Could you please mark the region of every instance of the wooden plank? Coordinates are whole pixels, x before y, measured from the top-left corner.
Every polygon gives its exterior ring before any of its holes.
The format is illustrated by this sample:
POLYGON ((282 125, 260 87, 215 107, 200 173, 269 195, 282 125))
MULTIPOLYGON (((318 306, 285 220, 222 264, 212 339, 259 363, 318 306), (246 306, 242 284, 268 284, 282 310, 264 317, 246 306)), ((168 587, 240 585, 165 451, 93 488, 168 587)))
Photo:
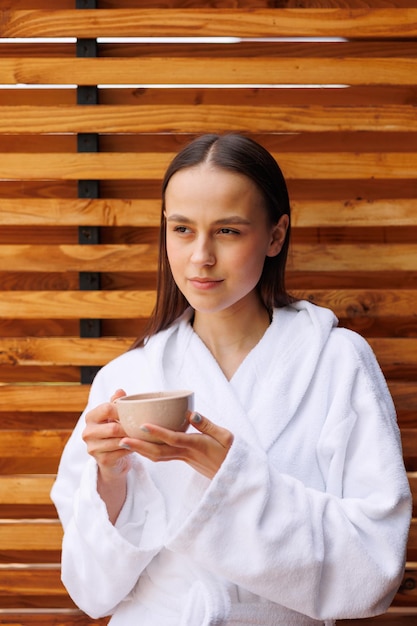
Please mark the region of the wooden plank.
POLYGON ((77 609, 60 609, 56 607, 48 610, 47 608, 34 608, 28 609, 23 607, 22 609, 15 608, 0 608, 0 626, 29 626, 33 625, 40 626, 106 626, 109 618, 95 619, 90 618, 77 609))
MULTIPOLYGON (((100 105, 151 105, 155 106, 166 105, 194 105, 198 103, 205 105, 230 105, 243 106, 248 105, 277 107, 284 106, 351 106, 402 105, 412 103, 414 94, 412 86, 373 86, 371 90, 367 87, 353 86, 348 89, 329 87, 325 89, 313 89, 306 87, 292 89, 250 88, 223 87, 221 90, 201 87, 173 87, 166 89, 151 87, 144 89, 137 89, 130 87, 113 88, 111 86, 100 89, 100 105)), ((0 90, 0 104, 5 105, 33 105, 74 104, 74 100, 70 101, 56 101, 49 94, 51 90, 47 88, 39 89, 33 88, 29 93, 34 95, 30 99, 27 90, 18 90, 8 89, 0 90), (40 91, 46 93, 45 100, 42 99, 40 91)))
MULTIPOLYGON (((25 319, 52 318, 63 319, 96 318, 109 319, 117 317, 129 319, 146 319, 152 311, 155 300, 155 292, 151 291, 103 291, 18 291, 0 292, 0 317, 7 319, 25 319)), ((417 308, 417 291, 412 289, 294 289, 290 290, 296 298, 309 300, 317 304, 331 308, 339 318, 353 319, 363 317, 375 318, 388 317, 395 319, 413 317, 417 308)))
MULTIPOLYGON (((30 198, 1 198, 0 224, 4 226, 15 225, 20 227, 27 226, 122 226, 145 227, 159 227, 160 221, 161 203, 160 199, 122 199, 116 198, 100 199, 30 198)), ((293 228, 344 227, 356 227, 417 226, 417 213, 415 209, 415 198, 394 198, 366 199, 354 198, 335 200, 326 200, 294 199, 291 203, 293 228)))
MULTIPOLYGON (((216 39, 209 42, 191 39, 143 40, 118 41, 116 38, 109 43, 99 43, 98 56, 102 58, 165 57, 211 58, 250 57, 254 58, 262 54, 263 57, 278 58, 300 57, 307 58, 370 58, 415 57, 415 47, 412 40, 358 40, 311 38, 292 38, 250 39, 240 39, 232 41, 228 39, 216 39)), ((8 43, 0 44, 0 57, 53 57, 52 53, 46 54, 45 45, 35 44, 15 44, 11 47, 8 43)), ((68 50, 62 55, 58 51, 55 56, 66 56, 68 50)))
POLYGON ((364 270, 381 272, 390 271, 416 271, 417 265, 416 244, 368 244, 364 243, 352 244, 336 244, 294 243, 291 248, 287 270, 295 272, 301 271, 316 272, 326 271, 330 268, 334 271, 346 271, 351 270, 359 272, 364 270))
MULTIPOLYGON (((347 8, 345 7, 366 9, 380 7, 397 7, 406 8, 416 7, 412 0, 349 0, 349 3, 344 0, 309 0, 280 0, 279 4, 288 8, 311 8, 312 5, 317 8, 347 8)), ((104 8, 136 8, 139 6, 142 8, 152 8, 171 7, 175 8, 194 7, 216 7, 218 0, 171 0, 167 1, 155 0, 102 0, 104 8)), ((224 0, 221 7, 240 8, 265 8, 270 7, 270 0, 224 0)), ((37 8, 44 7, 43 0, 16 0, 19 7, 37 8)), ((60 7, 63 0, 60 0, 60 7)))
MULTIPOLYGON (((58 520, 0 520, 0 551, 4 552, 8 550, 13 546, 19 546, 21 549, 29 551, 59 551, 61 547, 62 537, 63 534, 61 525, 58 520)), ((415 547, 415 532, 416 522, 414 519, 411 525, 409 544, 411 548, 415 547)))
MULTIPOLYGON (((336 87, 323 89, 299 88, 295 89, 247 88, 224 87, 220 90, 200 87, 172 87, 168 89, 153 88, 139 89, 132 87, 101 87, 100 92, 100 105, 153 106, 194 106, 198 103, 205 105, 222 105, 274 107, 290 107, 315 106, 319 107, 338 106, 344 107, 357 106, 361 107, 372 106, 408 105, 413 102, 414 96, 413 85, 409 86, 374 86, 371 90, 367 87, 353 86, 348 89, 341 89, 336 87)), ((16 88, 0 88, 0 105, 5 106, 42 106, 75 105, 77 100, 76 88, 56 89, 52 87, 22 89, 16 88)), ((12 45, 8 44, 9 49, 14 49, 12 45)))
POLYGON ((292 200, 291 205, 291 219, 293 228, 304 227, 315 228, 320 227, 356 227, 364 226, 369 227, 384 226, 417 226, 417 213, 415 209, 415 199, 404 199, 400 198, 368 200, 359 198, 355 199, 327 201, 323 200, 292 200))
MULTIPOLYGON (((417 382, 411 381, 402 381, 388 380, 388 386, 394 401, 397 411, 407 411, 414 412, 417 416, 417 382)), ((405 449, 406 447, 406 456, 411 457, 417 457, 417 429, 411 429, 403 428, 402 433, 405 449)))
POLYGON ((370 317, 374 318, 385 317, 400 318, 414 316, 417 309, 417 292, 413 289, 390 290, 378 289, 313 289, 309 290, 295 289, 290 291, 299 299, 304 299, 322 306, 326 306, 334 311, 337 317, 352 319, 363 317, 370 317))
MULTIPOLYGON (((397 152, 411 154, 417 152, 417 133, 408 133, 404 142, 405 136, 403 132, 382 133, 367 132, 353 133, 345 131, 336 133, 317 132, 301 133, 251 133, 252 137, 276 154, 296 152, 300 153, 311 152, 319 153, 334 152, 339 153, 342 145, 345 153, 353 152, 362 154, 386 152, 391 153, 397 152)), ((168 133, 116 133, 102 135, 100 143, 102 152, 129 153, 155 152, 172 154, 185 145, 199 133, 177 135, 168 133)), ((35 152, 45 154, 77 153, 76 134, 53 134, 19 134, 19 142, 11 141, 8 134, 0 135, 0 152, 7 154, 31 154, 35 152)), ((385 197, 381 192, 380 197, 385 197)), ((214 132, 216 128, 210 128, 214 132)))
MULTIPOLYGON (((1 337, 0 342, 0 365, 12 364, 14 367, 70 365, 102 365, 129 349, 133 342, 134 337, 112 337, 90 338, 68 337, 1 337)), ((405 366, 417 366, 417 338, 376 338, 370 337, 368 341, 373 349, 382 367, 389 366, 393 369, 405 366)))
MULTIPOLYGON (((306 153, 323 154, 329 153, 344 154, 354 153, 360 155, 403 153, 410 155, 417 152, 417 133, 377 133, 367 132, 353 133, 349 132, 329 133, 252 133, 252 138, 259 141, 273 154, 278 156, 289 153, 306 154, 306 153)), ((189 143, 197 134, 172 134, 168 133, 156 134, 131 134, 104 134, 100 143, 102 152, 123 153, 155 153, 171 155, 189 143)), ((0 151, 8 154, 19 153, 32 153, 36 143, 38 153, 75 153, 75 135, 19 135, 24 143, 22 149, 16 144, 12 150, 6 143, 7 135, 0 135, 0 151), (64 138, 68 139, 66 147, 62 147, 64 138)), ((415 197, 415 188, 411 194, 399 193, 399 197, 415 197)), ((376 197, 392 197, 381 191, 376 197)), ((137 192, 133 197, 140 197, 137 192)))
MULTIPOLYGON (((0 598, 3 596, 44 596, 48 597, 55 596, 66 596, 67 593, 60 579, 60 573, 59 566, 48 565, 42 566, 37 565, 19 566, 12 566, 5 568, 0 568, 0 598)), ((415 571, 411 570, 406 573, 408 583, 415 579, 415 571)), ((399 600, 408 595, 410 602, 416 593, 399 593, 399 600)), ((396 597, 394 604, 398 601, 396 597)))
MULTIPOLYGON (((61 411, 76 411, 81 413, 87 402, 89 388, 88 385, 69 385, 1 385, 0 390, 0 411, 8 411, 12 405, 14 412, 37 411, 51 412, 55 413, 61 411)), ((58 437, 58 442, 64 440, 69 433, 65 430, 48 433, 50 431, 43 430, 32 432, 26 430, 22 436, 30 448, 23 450, 19 448, 13 437, 17 437, 16 431, 5 431, 0 446, 3 456, 7 457, 16 455, 16 450, 19 449, 19 456, 30 456, 33 449, 42 451, 42 446, 50 445, 50 453, 55 457, 57 442, 54 437, 58 437), (51 439, 46 441, 47 436, 51 439)), ((417 384, 412 381, 401 381, 389 380, 388 384, 398 411, 417 411, 417 384)), ((417 430, 403 428, 402 433, 404 438, 405 456, 417 456, 417 430)))
POLYGON ((417 550, 417 519, 413 518, 410 525, 410 529, 409 534, 408 541, 407 545, 410 550, 417 550))
POLYGON ((0 502, 2 506, 5 505, 17 503, 21 505, 51 505, 50 493, 55 477, 54 475, 45 475, 26 475, 10 476, 0 475, 0 502))
MULTIPOLYGON (((404 8, 416 6, 412 0, 349 0, 348 4, 345 0, 307 0, 280 0, 280 5, 290 8, 311 8, 312 5, 317 8, 346 8, 347 5, 352 8, 360 8, 365 9, 379 7, 400 7, 404 8)), ((214 7, 218 4, 216 0, 169 0, 169 2, 157 0, 112 0, 102 0, 105 7, 110 8, 130 7, 135 8, 139 6, 143 8, 152 8, 171 7, 175 8, 192 7, 200 7, 207 8, 208 5, 214 7)), ((256 7, 263 8, 270 6, 270 0, 224 0, 221 5, 225 7, 235 8, 235 7, 252 9, 256 7)), ((44 7, 43 0, 17 0, 19 7, 44 7)))
MULTIPOLYGON (((2 506, 14 504, 27 505, 51 505, 50 492, 56 475, 45 475, 4 475, 0 476, 0 501, 2 506)), ((413 501, 415 505, 417 501, 417 472, 409 472, 408 476, 413 496, 413 501)))
MULTIPOLYGON (((417 429, 403 427, 401 430, 401 434, 403 449, 403 455, 405 459, 408 471, 416 471, 416 467, 408 465, 409 460, 415 460, 417 457, 417 429)), ((406 383, 401 383, 394 385, 390 384, 390 389, 393 395, 394 401, 398 407, 399 401, 396 395, 396 389, 392 387, 400 388, 405 402, 409 401, 409 410, 416 411, 416 398, 412 396, 413 392, 415 395, 416 391, 411 389, 412 385, 408 383, 408 389, 405 388, 406 383)), ((413 546, 417 552, 417 533, 413 533, 413 539, 414 543, 413 546)), ((417 559, 417 554, 416 555, 416 561, 417 559)))
POLYGON ((0 476, 0 492, 1 496, 0 501, 2 506, 14 504, 25 505, 51 505, 50 492, 55 479, 55 475, 36 475, 0 476))
MULTIPOLYGON (((281 0, 280 5, 290 8, 306 8, 310 9, 313 4, 315 8, 332 9, 342 8, 363 9, 385 8, 389 7, 396 8, 415 8, 415 1, 411 0, 349 0, 348 4, 345 0, 316 0, 312 4, 311 0, 281 0)), ((116 0, 100 0, 100 5, 106 9, 130 9, 145 8, 149 9, 174 8, 178 9, 189 8, 202 8, 206 9, 210 7, 216 8, 217 0, 116 0)), ((222 8, 259 9, 270 8, 270 0, 222 0, 222 8)), ((51 6, 49 0, 13 0, 13 9, 49 10, 51 6)), ((54 9, 66 10, 74 8, 73 0, 55 0, 54 9)))
MULTIPOLYGON (((101 244, 88 246, 75 244, 51 245, 33 245, 25 244, 7 245, 0 245, 0 270, 6 271, 12 267, 15 272, 43 272, 53 267, 55 272, 64 271, 74 272, 81 271, 112 272, 125 271, 127 267, 130 272, 154 272, 157 267, 157 245, 147 244, 101 244)), ((316 272, 325 271, 331 267, 333 271, 417 271, 417 258, 415 245, 404 243, 387 243, 329 244, 302 243, 298 242, 292 245, 288 266, 288 270, 293 272, 302 271, 316 272)))
POLYGON ((274 58, 260 56, 256 58, 245 57, 227 58, 168 58, 141 58, 139 63, 137 58, 35 58, 0 58, 0 71, 3 84, 17 84, 50 85, 54 84, 77 85, 105 84, 174 85, 297 85, 412 85, 417 71, 417 59, 409 57, 368 58, 365 63, 363 58, 274 58))
POLYGON ((0 106, 0 133, 37 133, 60 132, 64 133, 91 132, 101 133, 134 132, 153 133, 161 132, 184 133, 198 133, 211 132, 214 127, 219 132, 331 132, 356 131, 417 132, 417 118, 413 105, 352 107, 334 106, 320 107, 310 106, 292 107, 213 105, 199 104, 195 106, 147 105, 134 106, 126 105, 117 106, 103 105, 83 107, 78 106, 0 106))
POLYGON ((382 368, 390 366, 392 369, 406 365, 411 366, 417 366, 417 338, 379 338, 369 338, 368 341, 373 349, 382 368))
POLYGON ((332 309, 338 317, 352 319, 363 317, 381 318, 385 316, 393 319, 414 316, 417 309, 417 291, 412 289, 387 290, 381 289, 348 289, 334 290, 330 289, 304 290, 296 289, 291 292, 299 299, 306 299, 318 304, 332 309))
MULTIPOLYGON (((0 411, 9 413, 12 406, 14 412, 39 411, 56 413, 60 411, 81 413, 87 403, 89 390, 89 385, 66 384, 62 385, 0 385, 0 411)), ((27 436, 31 446, 30 450, 19 450, 19 455, 24 456, 35 449, 39 451, 48 444, 51 453, 55 457, 59 452, 54 448, 54 444, 60 446, 67 436, 69 431, 63 430, 52 431, 41 430, 36 433, 28 431, 27 436)), ((16 449, 13 439, 13 431, 3 430, 0 439, 1 453, 8 457, 16 454, 16 449), (8 451, 6 445, 10 446, 8 451)))
MULTIPOLYGON (((48 88, 34 88, 30 90, 20 89, 15 84, 15 88, 0 88, 0 105, 5 106, 40 105, 44 106, 73 105, 77 102, 77 92, 76 87, 64 89, 48 88)), ((9 48, 14 49, 14 47, 9 43, 9 48)))
POLYGON ((61 547, 63 531, 59 520, 26 520, 22 522, 18 520, 0 520, 0 552, 6 552, 13 547, 17 547, 29 551, 59 551, 61 547))
POLYGON ((155 271, 157 266, 157 251, 155 245, 147 244, 109 244, 87 245, 78 244, 60 245, 0 245, 0 270, 6 271, 11 268, 15 271, 26 271, 30 272, 47 271, 52 268, 56 271, 86 271, 105 272, 129 270, 133 272, 148 271, 155 271))
MULTIPOLYGON (((74 58, 76 55, 76 45, 75 41, 68 43, 63 43, 56 41, 46 43, 44 40, 42 43, 36 42, 22 43, 20 40, 6 40, 0 41, 0 56, 4 58, 11 57, 24 57, 33 55, 33 56, 45 58, 50 58, 54 56, 58 56, 64 58, 74 58)), ((394 42, 394 47, 398 49, 394 42)))
MULTIPOLYGON (((20 151, 26 153, 37 154, 45 152, 54 153, 76 152, 76 135, 67 134, 65 135, 25 135, 23 134, 19 136, 19 141, 11 141, 11 137, 7 135, 0 135, 0 152, 7 154, 13 154, 20 151)), ((1 186, 7 186, 6 178, 1 186)))
MULTIPOLYGON (((49 608, 55 611, 58 611, 62 609, 75 608, 75 604, 71 599, 68 594, 59 595, 22 595, 17 595, 12 595, 2 596, 0 599, 0 607, 3 609, 12 609, 14 612, 19 610, 28 612, 36 609, 44 611, 49 608)), ((45 621, 43 626, 50 626, 50 621, 45 621)), ((87 619, 84 623, 84 625, 92 623, 87 619)), ((59 626, 62 626, 63 622, 59 622, 59 626)))
MULTIPOLYGON (((48 474, 57 473, 63 448, 58 448, 53 456, 22 457, 17 455, 13 457, 7 457, 0 459, 0 469, 2 474, 7 475, 20 473, 28 475, 45 473, 48 474)), ((14 518, 18 512, 18 516, 22 516, 29 519, 55 519, 56 515, 52 506, 40 505, 22 505, 18 506, 10 505, 0 505, 0 513, 6 518, 14 518)), ((16 562, 23 562, 28 559, 22 558, 22 554, 17 545, 15 546, 14 553, 16 558, 16 562)), ((4 558, 0 551, 0 562, 4 561, 9 562, 14 560, 9 553, 8 558, 4 558)), ((39 562, 51 562, 51 558, 43 559, 39 562)), ((31 560, 37 560, 36 558, 31 560)))
MULTIPOLYGON (((3 0, 5 8, 12 9, 10 8, 19 9, 47 9, 51 7, 50 0, 3 0)), ((70 9, 74 8, 74 4, 73 0, 57 0, 53 3, 56 9, 70 9)), ((126 2, 129 6, 132 1, 134 5, 137 0, 120 0, 122 4, 118 6, 124 6, 126 2)), ((145 2, 151 2, 151 7, 153 0, 145 0, 145 2)), ((183 0, 174 0, 174 2, 180 2, 183 0)), ((109 0, 103 0, 106 2, 109 0)))
POLYGON ((32 596, 68 596, 60 578, 60 569, 59 565, 37 566, 15 566, 11 565, 6 568, 0 567, 0 604, 2 596, 14 596, 18 595, 23 596, 27 595, 32 596))
MULTIPOLYGON (((16 500, 12 503, 8 504, 4 504, 0 503, 0 517, 7 519, 57 519, 57 513, 55 507, 51 501, 44 504, 24 504, 16 500)), ((10 562, 12 559, 5 555, 3 559, 0 553, 0 568, 2 560, 6 563, 10 562)), ((56 468, 58 467, 59 459, 57 463, 55 459, 56 468)), ((31 472, 35 471, 32 467, 31 472)), ((47 562, 51 562, 50 558, 47 562)), ((26 474, 29 476, 32 474, 26 474)), ((4 470, 4 465, 2 469, 4 470)))
MULTIPOLYGON (((49 430, 41 429, 40 430, 24 431, 2 430, 0 438, 0 449, 2 458, 7 458, 17 456, 24 458, 35 457, 39 455, 47 457, 60 457, 64 446, 69 436, 71 431, 64 429, 49 430)), ((42 396, 45 389, 41 387, 40 394, 42 396)), ((39 400, 34 403, 39 405, 39 400)), ((75 404, 69 400, 69 404, 75 404)), ((27 410, 30 406, 30 401, 27 407, 27 410)), ((3 396, 0 402, 3 403, 3 396)), ((4 394, 0 393, 1 397, 4 394)))
POLYGON ((143 291, 127 290, 113 291, 101 290, 99 291, 16 291, 0 292, 0 318, 11 319, 32 319, 45 318, 68 319, 91 318, 109 319, 116 318, 145 319, 149 317, 155 303, 155 291, 143 291))
POLYGON ((104 618, 95 620, 87 616, 78 609, 70 608, 59 608, 57 607, 49 609, 45 607, 41 609, 37 608, 0 608, 0 624, 3 626, 28 626, 32 625, 43 626, 105 626, 108 622, 108 618, 104 618))
MULTIPOLYGON (((160 223, 161 203, 160 199, 121 199, 117 198, 101 199, 27 198, 18 199, 10 198, 1 199, 0 224, 4 226, 8 225, 27 226, 52 226, 56 225, 69 226, 123 226, 146 227, 158 227, 160 223)), ((411 209, 413 200, 409 201, 403 201, 404 207, 401 211, 401 200, 398 209, 408 225, 412 219, 411 209)), ((393 206, 397 207, 397 200, 393 206)))
POLYGON ((413 505, 417 507, 417 472, 413 471, 415 472, 408 472, 408 479, 410 484, 410 488, 412 493, 413 499, 413 505))
MULTIPOLYGON (((128 9, 145 8, 159 9, 164 8, 200 8, 216 7, 218 0, 112 0, 100 0, 100 4, 107 9, 117 9, 124 8, 128 9)), ((412 0, 349 0, 349 7, 366 9, 379 7, 384 8, 388 7, 411 8, 415 6, 412 0)), ((317 8, 346 8, 347 0, 316 0, 312 3, 311 0, 281 0, 280 4, 289 8, 311 8, 312 4, 317 8)), ((245 8, 249 9, 270 7, 270 0, 222 0, 222 8, 245 8)), ((18 9, 50 9, 50 0, 13 0, 13 8, 18 9)), ((55 9, 72 9, 74 2, 69 0, 57 0, 54 4, 55 9)))
MULTIPOLYGON (((373 42, 365 41, 319 41, 311 39, 296 42, 263 40, 262 50, 265 56, 285 56, 285 48, 288 52, 287 56, 300 56, 307 57, 320 55, 324 57, 345 56, 343 57, 360 56, 387 57, 396 56, 403 57, 414 56, 414 50, 411 41, 387 41, 383 47, 380 41, 373 42)), ((230 57, 231 48, 230 44, 221 39, 212 40, 208 49, 207 42, 196 41, 192 39, 170 40, 142 39, 133 38, 127 42, 117 37, 109 42, 98 42, 97 56, 101 58, 166 57, 205 57, 210 50, 210 57, 230 57)), ((52 42, 48 40, 0 39, 0 58, 30 58, 77 57, 75 42, 67 43, 52 42)), ((247 40, 239 40, 239 56, 256 56, 259 51, 259 41, 247 40)))
POLYGON ((129 179, 161 179, 170 160, 174 157, 174 153, 144 153, 140 154, 130 153, 116 153, 43 153, 41 160, 38 153, 6 153, 0 154, 0 178, 12 180, 21 180, 23 176, 25 180, 47 179, 79 180, 100 179, 104 178, 120 180, 129 179))
MULTIPOLYGON (((114 337, 106 338, 52 337, 39 338, 35 337, 15 338, 0 338, 0 365, 9 364, 16 366, 38 365, 42 366, 65 365, 77 365, 81 366, 92 365, 101 365, 125 352, 132 344, 134 338, 118 338, 114 337)), ((394 345, 392 349, 388 348, 388 359, 395 349, 394 345)), ((417 349, 417 339, 414 345, 417 349)))
POLYGON ((402 582, 396 595, 394 598, 392 605, 397 607, 402 606, 410 607, 417 604, 417 571, 415 563, 408 563, 403 577, 402 582))
POLYGON ((363 38, 401 38, 417 36, 417 10, 412 8, 403 10, 391 9, 358 10, 338 9, 259 9, 248 10, 220 8, 179 9, 171 8, 136 9, 86 10, 82 12, 74 10, 13 10, 5 14, 0 30, 1 37, 182 37, 189 37, 191 32, 194 37, 328 37, 363 38))
MULTIPOLYGON (((88 385, 68 384, 62 385, 0 385, 0 411, 8 411, 12 405, 14 412, 25 411, 42 411, 46 412, 71 411, 82 411, 86 404, 89 390, 88 385)), ((417 383, 413 381, 399 381, 389 380, 389 387, 398 411, 417 411, 417 383)), ((4 450, 3 455, 7 457, 16 454, 16 448, 13 439, 13 431, 4 431, 0 440, 0 450, 4 450)), ((417 456, 417 429, 403 429, 404 436, 408 442, 407 455, 417 456)), ((38 446, 42 450, 42 438, 38 439, 40 432, 44 433, 48 431, 27 432, 32 448, 38 446)), ((67 435, 66 431, 57 431, 56 436, 61 440, 67 435)), ((20 456, 25 456, 26 452, 19 449, 20 456)), ((49 435, 54 442, 54 432, 49 435)))
POLYGON ((1 363, 1 380, 3 384, 28 383, 32 384, 45 383, 76 383, 80 381, 80 371, 79 366, 52 366, 34 365, 28 364, 23 367, 15 367, 17 365, 1 363))
MULTIPOLYGON (((44 411, 40 409, 36 411, 36 422, 34 422, 34 411, 28 410, 15 411, 10 409, 2 412, 1 418, 2 430, 24 431, 45 430, 63 429, 69 431, 74 427, 80 415, 80 411, 78 407, 71 411, 63 411, 61 406, 55 411, 50 410, 44 411)), ((55 470, 51 471, 42 470, 37 473, 34 469, 32 474, 53 474, 55 470)), ((17 475, 22 473, 25 474, 28 472, 21 472, 17 471, 7 473, 17 475)), ((67 383, 61 383, 61 393, 64 392, 63 386, 67 383)), ((39 384, 32 384, 32 390, 38 385, 39 384)), ((13 382, 9 387, 16 386, 13 382)), ((87 394, 89 389, 87 384, 87 394)), ((4 383, 1 388, 5 387, 4 383)), ((43 384, 46 387, 50 386, 43 384)))
MULTIPOLYGON (((95 179, 120 180, 161 180, 168 165, 175 153, 157 153, 143 152, 139 153, 117 152, 105 153, 42 153, 42 159, 35 153, 0 153, 0 178, 11 180, 45 180, 57 179, 64 180, 95 179)), ((274 150, 273 155, 277 158, 287 180, 305 179, 342 180, 354 179, 359 180, 414 179, 417 168, 417 153, 413 152, 292 152, 281 151, 278 155, 274 150)))

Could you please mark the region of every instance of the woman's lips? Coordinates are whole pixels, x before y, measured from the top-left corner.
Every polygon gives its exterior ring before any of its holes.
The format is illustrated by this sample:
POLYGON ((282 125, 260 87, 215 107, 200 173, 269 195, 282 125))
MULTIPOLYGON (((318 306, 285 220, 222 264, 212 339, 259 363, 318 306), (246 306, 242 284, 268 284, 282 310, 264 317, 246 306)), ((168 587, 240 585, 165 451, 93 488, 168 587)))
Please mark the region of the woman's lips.
POLYGON ((194 277, 189 279, 189 281, 193 287, 199 290, 208 290, 216 287, 224 281, 221 279, 202 278, 194 277))

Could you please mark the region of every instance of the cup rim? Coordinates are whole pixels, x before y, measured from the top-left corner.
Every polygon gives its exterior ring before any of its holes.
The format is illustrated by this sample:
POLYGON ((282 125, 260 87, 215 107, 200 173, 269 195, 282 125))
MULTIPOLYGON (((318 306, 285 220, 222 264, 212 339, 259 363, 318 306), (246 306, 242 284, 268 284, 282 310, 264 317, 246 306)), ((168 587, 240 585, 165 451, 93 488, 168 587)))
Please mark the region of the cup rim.
POLYGON ((145 392, 134 394, 130 394, 116 399, 115 403, 123 402, 124 403, 145 401, 143 402, 157 402, 157 401, 174 399, 183 398, 191 396, 194 392, 190 390, 183 390, 171 390, 161 391, 145 392))

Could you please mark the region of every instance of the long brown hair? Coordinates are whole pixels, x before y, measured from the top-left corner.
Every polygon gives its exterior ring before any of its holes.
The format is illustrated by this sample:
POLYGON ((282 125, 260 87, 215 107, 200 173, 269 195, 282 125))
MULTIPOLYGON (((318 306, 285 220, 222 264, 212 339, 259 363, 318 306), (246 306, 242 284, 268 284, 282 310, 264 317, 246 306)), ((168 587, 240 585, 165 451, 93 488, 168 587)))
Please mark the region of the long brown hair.
MULTIPOLYGON (((174 158, 168 167, 162 183, 162 204, 159 240, 159 256, 157 278, 157 295, 156 304, 143 335, 137 338, 132 348, 143 346, 147 338, 167 328, 188 308, 189 304, 174 281, 168 261, 166 243, 165 196, 169 181, 175 173, 183 169, 192 167, 208 161, 218 168, 243 174, 254 182, 263 196, 265 206, 271 225, 275 225, 283 214, 290 216, 290 206, 286 182, 277 162, 265 148, 250 138, 237 134, 218 135, 214 134, 207 134, 197 138, 182 149, 174 158)), ((285 305, 293 300, 285 290, 285 270, 291 229, 289 225, 284 243, 279 254, 274 257, 266 257, 262 273, 258 285, 260 297, 268 311, 285 305)))

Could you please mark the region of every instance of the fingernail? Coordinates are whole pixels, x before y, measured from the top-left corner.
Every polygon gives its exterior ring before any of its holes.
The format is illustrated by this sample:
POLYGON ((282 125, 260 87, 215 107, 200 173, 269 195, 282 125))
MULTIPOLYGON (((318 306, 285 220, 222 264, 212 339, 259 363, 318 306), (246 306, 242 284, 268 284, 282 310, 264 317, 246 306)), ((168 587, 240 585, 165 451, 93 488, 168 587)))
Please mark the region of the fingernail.
POLYGON ((140 425, 140 430, 146 433, 149 433, 150 432, 148 428, 146 426, 142 425, 141 427, 140 425))
POLYGON ((131 449, 129 445, 125 443, 119 443, 119 447, 130 451, 131 449))
POLYGON ((195 423, 200 423, 202 420, 202 416, 198 413, 194 413, 194 414, 191 419, 192 422, 195 423))

